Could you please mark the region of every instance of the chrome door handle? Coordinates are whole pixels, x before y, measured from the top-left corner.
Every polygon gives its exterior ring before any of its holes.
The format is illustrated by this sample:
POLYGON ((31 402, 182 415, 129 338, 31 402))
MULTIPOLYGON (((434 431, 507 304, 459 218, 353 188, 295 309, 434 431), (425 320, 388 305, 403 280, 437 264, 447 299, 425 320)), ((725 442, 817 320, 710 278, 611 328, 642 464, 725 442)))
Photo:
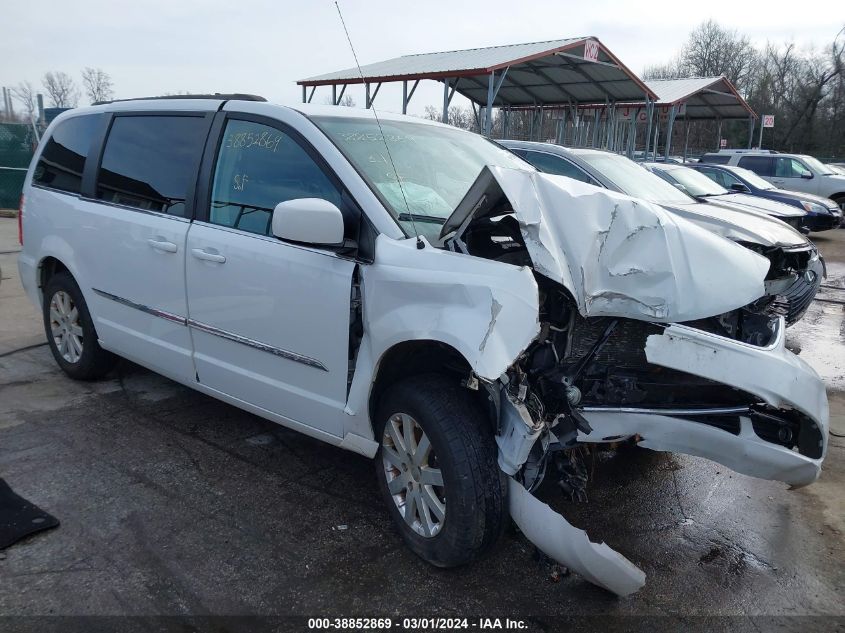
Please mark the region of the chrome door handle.
POLYGON ((148 239, 147 242, 151 247, 162 252, 175 253, 177 252, 178 248, 176 244, 168 241, 162 240, 152 239, 148 239))
POLYGON ((219 263, 226 263, 226 257, 222 255, 214 253, 209 252, 199 248, 195 248, 191 251, 193 256, 199 259, 219 263))

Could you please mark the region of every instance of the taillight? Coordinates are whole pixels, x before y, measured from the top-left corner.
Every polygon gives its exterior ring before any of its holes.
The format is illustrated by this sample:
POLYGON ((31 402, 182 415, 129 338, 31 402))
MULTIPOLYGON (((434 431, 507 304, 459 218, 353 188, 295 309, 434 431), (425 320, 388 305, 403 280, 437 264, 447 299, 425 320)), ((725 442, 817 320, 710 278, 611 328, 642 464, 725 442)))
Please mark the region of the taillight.
POLYGON ((23 245, 23 229, 22 220, 24 205, 24 195, 22 194, 20 198, 19 210, 18 215, 18 225, 19 241, 20 245, 23 245))

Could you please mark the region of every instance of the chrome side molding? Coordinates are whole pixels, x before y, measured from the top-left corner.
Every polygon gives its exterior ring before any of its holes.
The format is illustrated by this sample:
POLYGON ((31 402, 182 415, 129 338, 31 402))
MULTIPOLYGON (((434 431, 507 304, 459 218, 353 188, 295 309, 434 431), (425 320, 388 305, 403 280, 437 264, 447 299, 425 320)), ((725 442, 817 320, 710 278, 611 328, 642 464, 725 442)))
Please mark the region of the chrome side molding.
POLYGON ((328 372, 329 370, 319 361, 313 358, 266 344, 259 341, 230 332, 192 319, 187 319, 187 325, 192 328, 266 352, 274 355, 319 369, 328 372))
POLYGON ((195 329, 272 354, 276 356, 328 372, 328 368, 318 360, 311 357, 263 343, 259 341, 230 332, 205 323, 169 312, 134 302, 128 299, 92 287, 95 293, 105 298, 165 320, 195 329))
POLYGON ((183 325, 187 325, 187 319, 182 316, 162 310, 134 302, 130 300, 92 287, 92 289, 95 293, 103 297, 124 305, 152 315, 169 321, 183 325))

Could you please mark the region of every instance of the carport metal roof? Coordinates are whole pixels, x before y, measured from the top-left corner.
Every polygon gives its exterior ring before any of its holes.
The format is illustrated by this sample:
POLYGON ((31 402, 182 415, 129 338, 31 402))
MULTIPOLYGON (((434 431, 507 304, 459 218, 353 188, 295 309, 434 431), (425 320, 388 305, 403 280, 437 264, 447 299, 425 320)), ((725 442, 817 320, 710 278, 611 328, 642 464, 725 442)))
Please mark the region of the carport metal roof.
POLYGON ((746 119, 750 116, 756 118, 755 112, 739 94, 731 82, 724 75, 714 77, 699 77, 675 79, 653 80, 645 81, 650 89, 658 95, 657 106, 662 107, 676 106, 682 108, 677 115, 679 118, 694 119, 746 119))
POLYGON ((532 106, 555 103, 567 104, 656 100, 657 94, 632 72, 595 37, 574 38, 452 51, 407 55, 362 66, 360 70, 352 68, 299 80, 298 84, 303 86, 303 101, 310 101, 316 86, 333 86, 334 100, 338 103, 337 87, 365 83, 368 91, 366 107, 370 107, 381 83, 404 81, 403 112, 407 110, 407 103, 421 79, 444 81, 444 111, 456 91, 476 104, 489 107, 532 106), (369 89, 371 84, 377 85, 371 98, 369 89), (408 82, 415 82, 408 93, 408 82), (312 87, 310 97, 305 90, 312 87))

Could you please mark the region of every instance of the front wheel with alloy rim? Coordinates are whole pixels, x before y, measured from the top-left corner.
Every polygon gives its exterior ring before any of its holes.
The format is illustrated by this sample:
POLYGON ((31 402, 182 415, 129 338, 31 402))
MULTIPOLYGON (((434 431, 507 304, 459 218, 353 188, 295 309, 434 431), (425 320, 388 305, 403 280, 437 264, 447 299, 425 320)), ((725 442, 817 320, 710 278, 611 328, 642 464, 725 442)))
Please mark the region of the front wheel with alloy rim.
POLYGON ((60 272, 50 278, 44 289, 43 316, 45 331, 49 346, 57 363, 64 372, 72 378, 82 380, 93 380, 106 374, 114 365, 117 357, 100 347, 92 320, 83 296, 73 277, 68 272, 60 272))
POLYGON ((437 375, 423 375, 406 379, 391 386, 381 399, 377 411, 377 436, 381 443, 375 460, 379 486, 389 511, 407 545, 424 560, 441 567, 459 566, 477 559, 497 541, 507 521, 506 479, 497 466, 496 447, 489 422, 471 394, 455 379, 437 375))

